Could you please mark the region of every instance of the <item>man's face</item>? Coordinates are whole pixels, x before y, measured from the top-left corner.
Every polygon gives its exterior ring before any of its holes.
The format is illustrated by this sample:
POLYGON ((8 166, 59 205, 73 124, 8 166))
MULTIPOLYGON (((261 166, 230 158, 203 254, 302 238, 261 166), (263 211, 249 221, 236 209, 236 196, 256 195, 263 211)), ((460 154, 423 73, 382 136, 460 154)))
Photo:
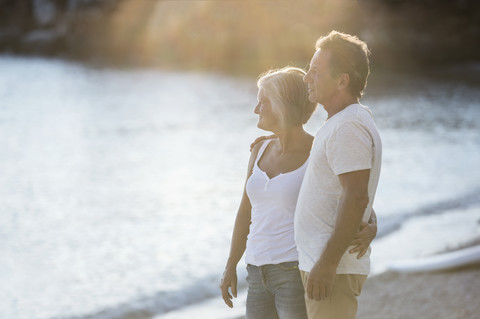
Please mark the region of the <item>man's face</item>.
POLYGON ((331 76, 331 72, 329 64, 330 53, 331 52, 319 49, 315 53, 312 58, 309 69, 303 80, 308 86, 309 100, 314 103, 319 103, 324 105, 330 101, 337 92, 337 81, 331 76))

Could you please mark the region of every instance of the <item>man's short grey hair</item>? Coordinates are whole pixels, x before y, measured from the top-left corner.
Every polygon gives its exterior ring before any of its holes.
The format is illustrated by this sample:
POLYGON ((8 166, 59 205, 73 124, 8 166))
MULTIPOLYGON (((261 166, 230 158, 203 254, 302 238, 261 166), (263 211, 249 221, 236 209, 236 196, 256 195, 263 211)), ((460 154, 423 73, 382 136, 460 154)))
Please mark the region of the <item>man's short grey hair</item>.
POLYGON ((319 49, 331 52, 330 59, 330 66, 332 74, 335 77, 344 73, 348 74, 350 79, 350 85, 349 87, 351 95, 357 98, 361 98, 366 87, 367 83, 367 79, 370 73, 369 62, 369 58, 370 52, 366 43, 355 36, 335 31, 331 31, 328 35, 318 39, 315 46, 317 50, 319 49))

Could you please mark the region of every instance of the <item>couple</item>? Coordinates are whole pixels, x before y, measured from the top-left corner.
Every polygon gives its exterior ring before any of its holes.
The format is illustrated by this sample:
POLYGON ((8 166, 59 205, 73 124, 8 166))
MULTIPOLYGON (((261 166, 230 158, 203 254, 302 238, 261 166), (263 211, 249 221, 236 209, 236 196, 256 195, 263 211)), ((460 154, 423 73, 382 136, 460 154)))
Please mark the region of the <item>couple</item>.
POLYGON ((275 138, 262 140, 254 145, 248 167, 247 181, 234 226, 230 253, 220 287, 225 304, 232 307, 232 295, 236 296, 237 280, 236 267, 244 252, 248 270, 247 319, 262 319, 275 318, 286 319, 317 318, 343 319, 356 318, 357 298, 369 272, 370 243, 376 235, 376 218, 372 206, 380 172, 381 160, 381 141, 370 111, 358 103, 366 84, 369 71, 368 49, 365 43, 353 36, 333 31, 326 36, 319 39, 307 73, 300 69, 289 67, 265 73, 258 81, 258 103, 254 112, 259 115, 257 127, 275 133, 275 138), (329 117, 313 138, 302 127, 312 114, 317 103, 322 104, 329 117))

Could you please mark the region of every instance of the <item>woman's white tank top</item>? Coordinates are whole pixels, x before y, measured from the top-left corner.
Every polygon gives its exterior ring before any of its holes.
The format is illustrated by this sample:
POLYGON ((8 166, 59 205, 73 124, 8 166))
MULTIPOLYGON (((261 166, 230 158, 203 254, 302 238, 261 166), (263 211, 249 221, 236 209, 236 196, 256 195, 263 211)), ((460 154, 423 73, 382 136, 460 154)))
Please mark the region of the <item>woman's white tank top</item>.
POLYGON ((305 172, 308 160, 300 167, 292 171, 280 174, 270 179, 267 174, 259 168, 258 163, 271 140, 268 140, 263 142, 257 156, 253 169, 253 173, 249 178, 246 185, 246 191, 252 207, 250 231, 247 240, 247 245, 245 255, 245 260, 247 264, 258 266, 294 261, 298 261, 298 254, 296 248, 294 237, 294 215, 298 196, 305 172))

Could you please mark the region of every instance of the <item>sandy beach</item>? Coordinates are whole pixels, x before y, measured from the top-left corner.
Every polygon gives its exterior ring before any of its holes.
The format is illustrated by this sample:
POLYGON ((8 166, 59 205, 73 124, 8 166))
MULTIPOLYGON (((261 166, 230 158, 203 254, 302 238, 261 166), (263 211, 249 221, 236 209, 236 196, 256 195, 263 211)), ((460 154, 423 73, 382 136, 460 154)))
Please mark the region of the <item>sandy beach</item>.
MULTIPOLYGON (((366 282, 359 300, 359 308, 356 319, 407 319, 411 318, 434 319, 474 319, 479 318, 480 308, 479 300, 480 296, 480 263, 464 267, 440 271, 409 273, 401 273, 389 271, 370 278, 366 282)), ((445 251, 445 252, 480 245, 480 238, 476 238, 465 244, 445 251)))
MULTIPOLYGON (((401 273, 390 271, 374 276, 369 277, 359 298, 359 307, 356 319, 409 319, 413 318, 432 319, 478 319, 480 312, 480 263, 465 267, 441 271, 412 273, 401 273)), ((478 244, 479 240, 476 240, 468 245, 478 244)))
MULTIPOLYGON (((388 272, 369 278, 365 284, 363 291, 359 299, 359 308, 356 319, 411 319, 415 318, 430 319, 478 319, 480 312, 480 264, 472 266, 454 270, 425 273, 401 274, 403 273, 388 272)), ((243 316, 237 319, 244 319, 243 316)))
POLYGON ((357 319, 406 319, 411 318, 434 319, 470 319, 479 318, 480 310, 480 263, 466 268, 439 272, 406 274, 389 272, 370 278, 366 283, 359 299, 359 309, 357 319))

